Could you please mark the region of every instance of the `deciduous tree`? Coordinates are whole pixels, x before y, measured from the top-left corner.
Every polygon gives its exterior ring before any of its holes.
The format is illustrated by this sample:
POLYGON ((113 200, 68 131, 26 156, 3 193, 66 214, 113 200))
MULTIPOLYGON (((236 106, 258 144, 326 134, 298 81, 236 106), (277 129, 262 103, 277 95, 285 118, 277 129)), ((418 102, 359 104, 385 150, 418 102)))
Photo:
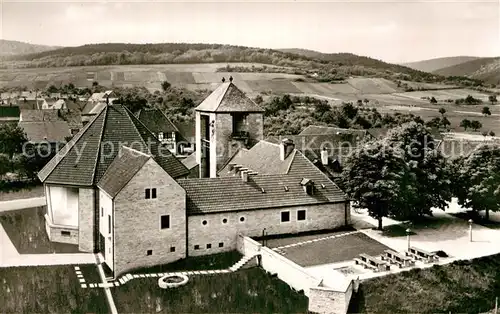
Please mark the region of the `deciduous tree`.
POLYGON ((27 140, 26 136, 23 129, 17 126, 10 124, 0 125, 0 153, 7 154, 11 160, 14 155, 22 152, 23 145, 27 140))
POLYGON ((470 127, 475 131, 476 131, 482 128, 482 124, 478 121, 476 120, 472 120, 474 121, 471 121, 470 127))
POLYGON ((382 231, 382 218, 393 216, 404 202, 404 198, 406 191, 411 185, 407 185, 408 171, 408 167, 402 156, 402 152, 388 145, 383 141, 376 141, 357 149, 345 163, 342 180, 345 191, 354 202, 354 206, 367 209, 369 215, 378 220, 378 229, 382 231))
POLYGON ((466 132, 468 130, 466 129, 471 127, 471 121, 468 119, 463 119, 460 123, 460 127, 463 127, 466 132))
POLYGON ((481 112, 484 116, 488 116, 491 115, 491 111, 490 111, 489 107, 485 106, 486 107, 483 107, 481 112))
POLYGON ((485 210, 486 214, 486 219, 489 219, 489 210, 498 211, 500 208, 500 147, 491 145, 483 145, 477 149, 464 160, 459 173, 460 179, 460 184, 463 184, 462 192, 457 195, 459 204, 465 207, 470 208, 475 211, 485 210))

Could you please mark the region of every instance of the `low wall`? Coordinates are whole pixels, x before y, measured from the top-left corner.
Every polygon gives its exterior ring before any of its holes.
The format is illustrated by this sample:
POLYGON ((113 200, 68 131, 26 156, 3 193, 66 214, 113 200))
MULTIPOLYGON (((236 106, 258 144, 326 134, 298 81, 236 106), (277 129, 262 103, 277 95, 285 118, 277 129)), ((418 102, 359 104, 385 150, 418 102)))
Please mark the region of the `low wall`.
POLYGON ((21 199, 16 200, 4 201, 0 202, 0 212, 10 211, 31 208, 45 206, 46 204, 46 198, 44 197, 35 197, 37 198, 21 199))
POLYGON ((260 255, 260 265, 263 269, 272 274, 276 274, 278 278, 286 283, 295 290, 300 291, 302 290, 309 299, 309 303, 308 310, 313 313, 345 314, 347 311, 355 283, 351 281, 348 285, 341 288, 331 288, 322 286, 323 278, 319 278, 311 274, 304 268, 269 248, 263 246, 255 240, 240 234, 237 240, 237 250, 242 254, 247 256, 260 255))
POLYGON ((347 313, 349 305, 353 290, 353 282, 351 282, 346 291, 337 291, 337 290, 325 287, 310 287, 308 310, 313 313, 338 314, 343 314, 347 313))

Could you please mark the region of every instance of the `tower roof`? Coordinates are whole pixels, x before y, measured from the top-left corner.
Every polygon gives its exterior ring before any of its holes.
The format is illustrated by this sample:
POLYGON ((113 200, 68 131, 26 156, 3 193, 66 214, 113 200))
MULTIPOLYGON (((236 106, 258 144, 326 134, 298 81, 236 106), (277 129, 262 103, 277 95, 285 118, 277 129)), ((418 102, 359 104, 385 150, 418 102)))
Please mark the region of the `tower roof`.
POLYGON ((263 112, 263 110, 254 102, 243 93, 236 85, 231 82, 224 82, 215 89, 199 106, 195 108, 196 111, 211 112, 263 112))
POLYGON ((183 164, 165 148, 161 144, 145 126, 127 109, 121 105, 108 105, 55 155, 38 174, 40 180, 45 183, 64 184, 82 186, 91 186, 97 184, 117 155, 121 146, 128 146, 138 151, 150 155, 171 177, 176 178, 187 175, 189 172, 183 164))

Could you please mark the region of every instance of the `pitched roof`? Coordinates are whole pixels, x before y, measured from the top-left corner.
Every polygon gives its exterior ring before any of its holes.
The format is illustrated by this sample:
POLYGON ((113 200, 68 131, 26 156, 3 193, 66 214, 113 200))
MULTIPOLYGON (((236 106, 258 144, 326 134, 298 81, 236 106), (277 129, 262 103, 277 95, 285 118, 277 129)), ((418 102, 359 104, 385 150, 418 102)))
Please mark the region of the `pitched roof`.
POLYGON ((42 109, 38 110, 26 109, 22 109, 20 115, 21 120, 24 122, 33 122, 52 121, 56 121, 60 120, 58 116, 58 111, 56 110, 52 110, 42 109))
POLYGON ((28 140, 35 143, 44 141, 53 142, 66 142, 66 137, 71 135, 69 127, 67 121, 52 121, 32 122, 28 122, 22 121, 17 125, 23 129, 26 134, 28 140))
POLYGON ((82 115, 94 115, 99 113, 105 106, 106 108, 106 103, 104 102, 88 102, 85 106, 82 111, 82 115))
POLYGON ((45 99, 41 98, 33 99, 35 98, 28 98, 24 99, 20 99, 17 101, 17 105, 22 109, 32 109, 30 110, 42 109, 43 104, 45 101, 45 99))
POLYGON ((127 109, 121 105, 108 105, 96 116, 66 145, 57 154, 38 174, 41 182, 87 186, 95 185, 101 178, 118 153, 120 147, 124 145, 153 156, 154 160, 172 177, 176 178, 188 175, 188 171, 181 162, 166 149, 162 147, 160 143, 142 123, 127 109))
POLYGON ((262 174, 286 174, 294 157, 294 153, 289 154, 285 160, 281 162, 280 155, 280 145, 263 140, 257 143, 250 149, 240 149, 222 168, 219 172, 219 176, 223 177, 232 175, 229 171, 229 164, 237 164, 242 165, 252 171, 262 174))
POLYGON ((288 174, 278 174, 249 176, 248 182, 243 182, 239 176, 212 178, 178 180, 179 184, 185 189, 187 197, 186 201, 187 215, 206 213, 251 210, 291 206, 322 204, 336 202, 344 202, 347 198, 343 192, 318 169, 307 160, 301 153, 297 152, 288 174), (315 191, 313 195, 308 195, 300 184, 304 178, 313 181, 315 185, 315 191))
POLYGON ((122 146, 118 155, 109 166, 99 182, 98 182, 97 186, 107 193, 112 198, 114 198, 145 164, 152 157, 133 149, 123 146, 122 146))
POLYGON ((181 160, 185 167, 190 170, 197 166, 198 164, 196 161, 196 153, 192 153, 192 154, 181 160))
POLYGON ((195 108, 196 111, 213 112, 263 112, 262 109, 231 82, 223 83, 212 92, 200 105, 195 108))
POLYGON ((155 134, 157 134, 161 132, 165 133, 169 133, 174 132, 179 133, 178 129, 162 111, 158 109, 142 109, 137 114, 138 119, 152 132, 155 134))

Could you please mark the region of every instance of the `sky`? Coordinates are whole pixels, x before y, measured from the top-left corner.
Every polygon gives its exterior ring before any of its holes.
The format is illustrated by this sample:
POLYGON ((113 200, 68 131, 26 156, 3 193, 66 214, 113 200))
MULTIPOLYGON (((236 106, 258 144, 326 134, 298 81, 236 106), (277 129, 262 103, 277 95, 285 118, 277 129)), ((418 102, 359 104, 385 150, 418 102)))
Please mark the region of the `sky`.
POLYGON ((303 48, 327 53, 348 52, 396 63, 459 55, 476 56, 500 56, 500 0, 466 1, 462 0, 446 1, 405 1, 401 0, 383 1, 288 1, 227 1, 223 2, 138 1, 53 1, 47 2, 32 0, 16 1, 0 0, 0 34, 2 39, 15 40, 37 44, 64 46, 78 46, 83 44, 116 42, 135 43, 183 42, 192 43, 216 43, 268 48, 303 48))

